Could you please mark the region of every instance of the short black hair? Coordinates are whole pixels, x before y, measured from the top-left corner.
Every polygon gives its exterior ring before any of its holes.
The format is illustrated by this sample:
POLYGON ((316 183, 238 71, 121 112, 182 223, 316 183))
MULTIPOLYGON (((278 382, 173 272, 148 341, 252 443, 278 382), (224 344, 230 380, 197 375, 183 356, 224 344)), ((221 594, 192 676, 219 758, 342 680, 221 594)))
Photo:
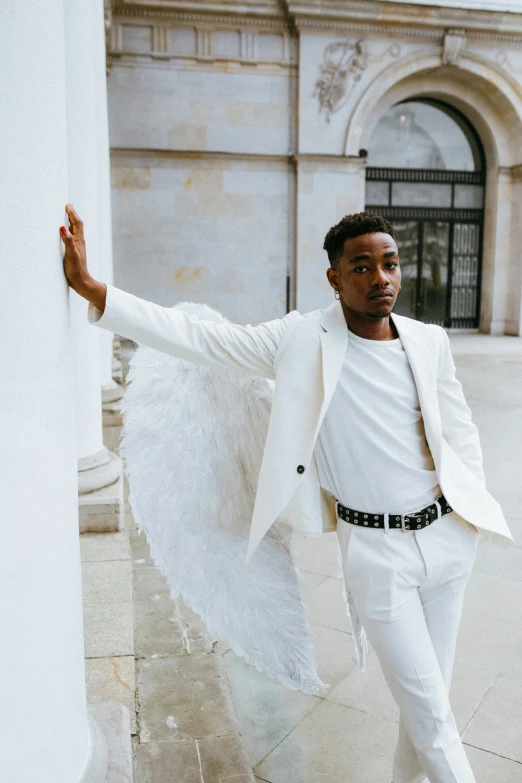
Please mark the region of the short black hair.
POLYGON ((396 238, 395 231, 391 223, 381 216, 371 212, 362 212, 345 216, 337 224, 330 228, 325 237, 323 248, 327 253, 331 268, 337 267, 344 251, 344 243, 346 239, 355 237, 366 234, 380 232, 389 234, 395 240, 396 238))

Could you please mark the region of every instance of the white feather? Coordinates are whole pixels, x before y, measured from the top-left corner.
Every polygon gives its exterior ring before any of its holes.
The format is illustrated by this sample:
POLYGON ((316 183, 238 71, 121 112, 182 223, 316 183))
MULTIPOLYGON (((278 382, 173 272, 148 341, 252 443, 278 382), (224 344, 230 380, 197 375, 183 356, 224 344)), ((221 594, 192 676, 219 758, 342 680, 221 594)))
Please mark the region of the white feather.
MULTIPOLYGON (((166 578, 173 598, 179 597, 205 620, 209 632, 229 644, 233 651, 268 676, 290 688, 314 695, 330 688, 317 676, 315 651, 308 611, 301 597, 301 578, 297 569, 290 528, 285 524, 275 522, 246 566, 245 559, 256 488, 270 412, 273 382, 226 369, 218 370, 179 359, 140 345, 132 357, 123 403, 124 424, 121 451, 130 487, 129 500, 138 528, 145 532, 154 562, 166 578)), ((205 305, 182 303, 176 306, 207 320, 227 322, 223 315, 205 305)))

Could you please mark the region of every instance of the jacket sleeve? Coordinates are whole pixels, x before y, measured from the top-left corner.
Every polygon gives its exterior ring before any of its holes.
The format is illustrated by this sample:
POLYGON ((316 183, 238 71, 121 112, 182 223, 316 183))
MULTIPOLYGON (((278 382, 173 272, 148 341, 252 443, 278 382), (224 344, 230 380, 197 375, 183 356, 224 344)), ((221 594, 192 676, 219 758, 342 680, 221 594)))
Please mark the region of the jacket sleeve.
POLYGON ((465 400, 462 385, 456 377, 456 371, 448 336, 445 330, 440 327, 435 327, 441 345, 438 366, 438 397, 442 426, 442 435, 484 487, 486 483, 483 468, 483 460, 478 429, 472 420, 471 411, 465 400))
POLYGON ((246 326, 202 320, 196 316, 175 308, 164 307, 137 297, 107 283, 106 305, 102 314, 91 302, 88 307, 88 319, 90 323, 157 350, 196 363, 242 371, 252 375, 274 378, 274 358, 280 343, 286 331, 300 315, 296 310, 281 318, 254 326, 246 326))

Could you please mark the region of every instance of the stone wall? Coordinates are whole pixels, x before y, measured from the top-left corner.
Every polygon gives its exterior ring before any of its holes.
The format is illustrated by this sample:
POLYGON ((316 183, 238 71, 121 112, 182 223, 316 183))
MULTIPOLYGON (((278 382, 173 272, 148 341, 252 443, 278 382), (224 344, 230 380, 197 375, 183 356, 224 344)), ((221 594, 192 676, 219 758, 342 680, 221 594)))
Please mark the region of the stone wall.
POLYGON ((286 311, 286 280, 289 261, 289 222, 288 206, 291 184, 287 162, 222 156, 172 156, 159 153, 135 153, 112 155, 114 259, 116 284, 135 294, 170 307, 181 300, 202 301, 219 310, 230 320, 255 323, 284 315, 286 311))
POLYGON ((214 0, 165 2, 157 12, 132 0, 114 9, 111 37, 109 96, 115 238, 115 284, 166 305, 188 298, 206 301, 239 322, 254 322, 283 314, 288 306, 306 310, 325 306, 333 299, 325 277, 327 261, 321 246, 327 229, 344 214, 365 208, 364 150, 381 115, 398 101, 421 96, 447 101, 467 116, 481 138, 487 165, 481 331, 520 333, 522 285, 518 255, 518 168, 522 163, 522 14, 467 9, 440 6, 432 9, 393 0, 296 1, 250 0, 223 5, 214 0))

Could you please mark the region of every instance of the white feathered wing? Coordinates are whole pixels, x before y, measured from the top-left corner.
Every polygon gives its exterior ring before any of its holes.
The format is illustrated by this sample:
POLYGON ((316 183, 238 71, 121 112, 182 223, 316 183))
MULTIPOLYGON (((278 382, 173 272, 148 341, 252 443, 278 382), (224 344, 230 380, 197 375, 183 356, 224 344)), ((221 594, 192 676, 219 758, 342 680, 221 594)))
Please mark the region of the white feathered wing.
MULTIPOLYGON (((275 522, 246 566, 245 559, 256 488, 270 412, 273 382, 230 370, 219 370, 181 360, 141 345, 132 356, 123 403, 124 424, 120 448, 130 486, 129 500, 138 528, 145 532, 154 562, 166 578, 174 600, 178 597, 203 618, 211 634, 228 643, 234 652, 268 676, 290 688, 316 695, 329 687, 317 676, 315 651, 307 607, 303 602, 290 529, 286 524, 275 522)), ((221 314, 205 305, 182 303, 175 307, 194 313, 203 320, 227 322, 221 314)))

